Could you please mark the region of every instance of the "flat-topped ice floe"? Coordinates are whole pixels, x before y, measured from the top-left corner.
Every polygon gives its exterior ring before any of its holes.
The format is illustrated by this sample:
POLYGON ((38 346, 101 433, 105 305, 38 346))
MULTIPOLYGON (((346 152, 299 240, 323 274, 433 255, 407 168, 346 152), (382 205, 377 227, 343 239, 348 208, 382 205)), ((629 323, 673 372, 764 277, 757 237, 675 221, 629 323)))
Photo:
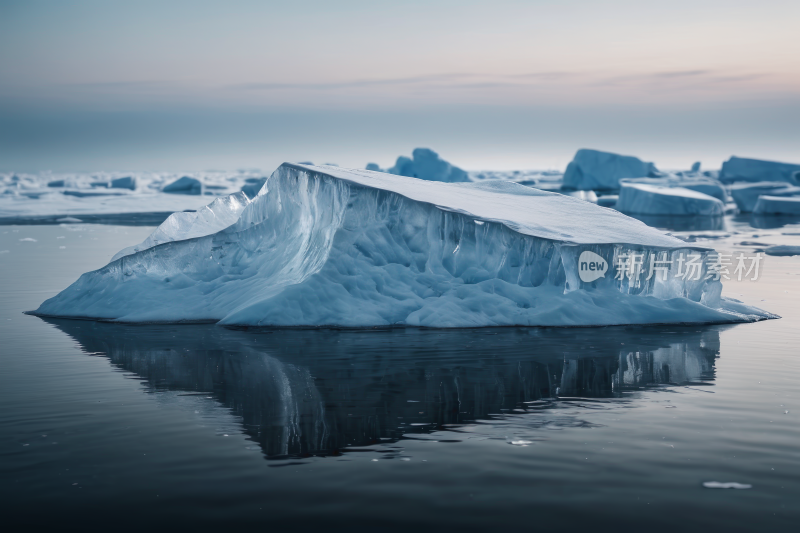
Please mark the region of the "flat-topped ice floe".
POLYGON ((783 197, 800 196, 800 187, 794 186, 784 182, 761 182, 757 183, 742 183, 733 185, 729 188, 731 196, 735 202, 739 211, 744 213, 753 211, 760 196, 774 196, 783 197))
POLYGON ((789 197, 772 196, 767 195, 759 197, 754 209, 753 213, 757 215, 785 215, 800 216, 800 197, 795 196, 789 197))
MULTIPOLYGON (((451 184, 340 167, 285 164, 273 173, 257 196, 235 215, 235 222, 224 228, 205 223, 197 232, 160 227, 158 237, 100 269, 83 275, 76 283, 42 304, 35 314, 135 322, 215 321, 227 325, 260 326, 391 326, 466 327, 502 325, 565 326, 660 323, 710 323, 751 321, 775 316, 721 296, 721 283, 708 276, 713 251, 687 244, 620 213, 574 198, 504 182, 451 184), (681 276, 683 253, 698 257, 698 276, 681 276), (629 265, 628 276, 615 276, 615 265, 629 265)), ((213 219, 226 220, 237 208, 238 202, 215 202, 208 209, 228 212, 213 219)))
POLYGON ((709 177, 697 176, 689 176, 670 175, 660 178, 631 178, 620 180, 620 185, 622 186, 627 183, 636 183, 666 187, 678 187, 691 190, 711 196, 718 199, 724 203, 727 198, 727 192, 722 184, 718 181, 709 177))
POLYGON ((681 187, 669 187, 640 183, 627 183, 623 182, 618 201, 615 208, 624 213, 673 216, 697 215, 710 216, 722 216, 725 206, 721 200, 703 193, 681 187))

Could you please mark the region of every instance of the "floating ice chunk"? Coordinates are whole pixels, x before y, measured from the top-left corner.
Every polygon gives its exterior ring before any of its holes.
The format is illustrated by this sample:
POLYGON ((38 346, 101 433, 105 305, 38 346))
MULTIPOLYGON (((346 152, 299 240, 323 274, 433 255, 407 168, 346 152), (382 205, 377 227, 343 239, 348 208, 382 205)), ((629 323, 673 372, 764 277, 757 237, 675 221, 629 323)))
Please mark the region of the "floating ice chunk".
POLYGON ((697 161, 699 162, 692 163, 694 164, 691 167, 691 172, 696 173, 700 172, 701 166, 701 162, 697 161))
POLYGON ((710 481, 702 483, 705 488, 720 489, 749 489, 753 486, 749 484, 743 484, 735 482, 725 482, 710 481))
POLYGON ((461 169, 452 165, 446 161, 442 160, 436 152, 426 148, 417 148, 412 153, 413 159, 403 156, 398 157, 395 166, 387 170, 388 173, 431 181, 448 182, 468 182, 470 181, 467 173, 461 169))
POLYGON ((366 168, 366 170, 375 171, 381 171, 381 170, 378 164, 370 162, 371 163, 367 163, 366 168))
POLYGON ((204 236, 175 240, 168 242, 120 257, 99 270, 84 274, 76 283, 41 305, 36 314, 140 322, 216 321, 230 325, 269 326, 335 326, 358 327, 390 325, 457 327, 508 325, 572 326, 657 323, 707 323, 751 321, 775 316, 721 296, 722 283, 707 276, 711 250, 694 247, 615 211, 560 194, 550 193, 507 182, 448 184, 362 170, 283 164, 268 180, 264 190, 242 210, 234 224, 204 236), (636 280, 607 275, 588 283, 579 278, 579 256, 589 250, 612 266, 631 254, 640 254, 644 270, 636 280), (697 278, 677 275, 679 254, 697 254, 701 269, 697 278), (652 257, 667 262, 664 273, 648 276, 652 257))
POLYGON ((136 177, 129 176, 111 180, 110 185, 111 188, 120 188, 132 190, 136 190, 136 177))
POLYGON ((163 192, 168 193, 177 194, 198 195, 202 194, 202 183, 197 179, 188 176, 184 176, 163 188, 163 192))
POLYGON ((767 255, 776 256, 795 256, 800 255, 800 246, 794 245, 777 245, 766 248, 764 251, 767 255))
POLYGON ((753 183, 735 184, 730 187, 730 194, 737 206, 740 212, 752 212, 760 196, 764 195, 773 196, 793 196, 800 195, 800 187, 795 187, 785 182, 762 182, 758 183, 753 183))
POLYGON ((776 181, 788 182, 793 184, 797 184, 797 179, 792 175, 800 170, 800 165, 794 164, 760 160, 743 158, 732 156, 729 160, 723 163, 719 176, 719 180, 726 183, 737 181, 759 182, 776 181))
POLYGON ((37 239, 28 237, 24 238, 19 239, 20 242, 37 242, 37 239))
POLYGON ((242 191, 225 197, 218 198, 208 205, 201 208, 195 212, 179 212, 171 215, 144 241, 137 245, 126 248, 116 254, 111 260, 114 261, 124 256, 139 252, 161 244, 206 236, 218 232, 235 223, 238 219, 240 214, 249 202, 248 198, 242 191))
POLYGON ((796 196, 789 197, 769 196, 760 196, 753 210, 754 215, 800 215, 800 197, 796 196))
POLYGON ((589 190, 617 190, 620 186, 620 180, 624 178, 635 178, 653 176, 657 175, 658 171, 653 163, 644 162, 635 157, 588 149, 580 149, 566 168, 563 179, 563 186, 570 189, 589 190))
POLYGON ((670 176, 659 178, 629 178, 621 180, 621 184, 630 183, 641 183, 669 187, 680 187, 712 196, 724 202, 727 200, 727 193, 723 185, 718 181, 714 179, 706 177, 692 176, 688 177, 682 176, 670 176))
POLYGON ((695 215, 718 216, 723 214, 724 204, 718 199, 705 194, 680 187, 667 187, 638 183, 623 183, 620 192, 619 199, 615 207, 619 211, 627 213, 650 215, 667 215, 674 216, 695 215))
POLYGON ((48 181, 47 186, 53 188, 57 188, 64 187, 65 185, 65 180, 61 179, 57 180, 48 181))
POLYGON ((57 224, 58 223, 68 223, 66 224, 73 223, 79 223, 83 222, 79 219, 74 217, 64 217, 56 219, 57 224))

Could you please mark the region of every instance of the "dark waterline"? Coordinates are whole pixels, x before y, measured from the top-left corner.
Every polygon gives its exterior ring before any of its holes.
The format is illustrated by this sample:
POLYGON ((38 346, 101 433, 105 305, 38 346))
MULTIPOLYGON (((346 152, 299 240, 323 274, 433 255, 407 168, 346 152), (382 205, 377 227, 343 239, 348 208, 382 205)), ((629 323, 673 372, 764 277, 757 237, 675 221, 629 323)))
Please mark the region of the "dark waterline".
POLYGON ((621 327, 574 329, 507 328, 445 331, 412 329, 364 331, 331 330, 235 331, 211 325, 141 326, 39 318, 22 315, 90 269, 101 267, 118 249, 141 240, 150 228, 86 226, 31 226, 0 231, 0 296, 0 332, 3 369, 0 373, 0 495, 9 529, 231 529, 283 531, 316 528, 339 530, 486 530, 511 527, 527 530, 600 530, 627 528, 657 530, 793 531, 800 516, 800 443, 797 344, 798 298, 792 293, 800 271, 797 258, 772 258, 761 282, 735 288, 746 301, 783 315, 785 319, 734 326, 621 327), (753 485, 747 490, 706 489, 707 480, 753 485))

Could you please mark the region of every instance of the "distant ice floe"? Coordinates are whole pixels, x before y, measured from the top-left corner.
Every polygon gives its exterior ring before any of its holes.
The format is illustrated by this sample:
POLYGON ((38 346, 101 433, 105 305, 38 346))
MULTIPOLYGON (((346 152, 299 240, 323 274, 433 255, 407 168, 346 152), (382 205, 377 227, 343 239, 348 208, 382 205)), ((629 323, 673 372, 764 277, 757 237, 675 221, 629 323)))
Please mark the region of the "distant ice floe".
POLYGON ((651 185, 655 185, 663 187, 678 187, 691 190, 711 196, 718 199, 724 203, 727 199, 728 194, 724 186, 718 181, 712 178, 700 176, 689 176, 677 174, 656 178, 629 178, 621 180, 620 184, 623 185, 630 183, 635 183, 651 185))
POLYGON ((166 193, 177 194, 198 195, 202 195, 203 186, 200 180, 188 176, 184 176, 162 188, 162 192, 166 193))
POLYGON ((615 209, 625 213, 653 215, 685 216, 689 215, 704 216, 721 216, 724 211, 724 203, 715 197, 682 187, 669 187, 640 183, 627 183, 623 182, 615 209))
POLYGON ((758 182, 763 181, 776 181, 787 182, 793 184, 798 184, 798 179, 796 173, 800 172, 800 165, 794 164, 743 158, 733 156, 723 163, 719 176, 719 180, 726 183, 730 183, 738 181, 758 182))
POLYGON ((758 183, 742 183, 731 185, 729 189, 731 197, 734 201, 739 211, 744 213, 748 213, 754 210, 760 196, 800 196, 800 187, 793 186, 785 182, 760 182, 758 183))
POLYGON ((235 172, 208 172, 191 174, 151 173, 110 173, 56 174, 45 172, 38 174, 0 174, 0 224, 27 223, 56 223, 66 218, 87 222, 151 224, 156 225, 164 221, 171 213, 188 210, 193 211, 207 204, 211 197, 226 196, 254 182, 265 179, 259 171, 239 171, 235 172))
POLYGON ((759 196, 759 197, 753 210, 753 214, 758 215, 800 215, 800 196, 785 197, 768 195, 759 196))
POLYGON ((355 327, 388 326, 462 327, 509 325, 540 326, 591 326, 621 324, 738 322, 774 318, 770 313, 721 296, 722 285, 710 274, 714 251, 693 246, 620 213, 570 196, 541 191, 509 182, 445 183, 370 171, 286 163, 273 173, 252 202, 243 197, 220 199, 192 216, 184 214, 167 221, 144 244, 122 252, 107 266, 84 275, 64 291, 43 303, 35 314, 132 322, 178 322, 209 321, 238 326, 322 326, 355 327), (609 273, 587 283, 580 274, 580 259, 586 251, 599 258, 594 265, 609 273), (641 257, 641 272, 634 276, 613 276, 611 269, 633 255, 641 257), (681 275, 678 256, 697 255, 699 277, 681 275))
POLYGON ((744 484, 736 482, 725 482, 710 481, 702 483, 705 488, 718 489, 740 489, 738 490, 749 489, 753 486, 749 484, 744 484))

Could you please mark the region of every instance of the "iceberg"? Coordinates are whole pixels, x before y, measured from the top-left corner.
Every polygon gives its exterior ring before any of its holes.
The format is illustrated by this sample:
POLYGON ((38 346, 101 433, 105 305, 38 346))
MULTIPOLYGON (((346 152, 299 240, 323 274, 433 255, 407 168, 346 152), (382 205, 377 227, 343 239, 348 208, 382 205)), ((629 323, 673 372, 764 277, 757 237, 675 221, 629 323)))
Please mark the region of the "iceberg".
POLYGON ((416 148, 412 153, 413 159, 403 156, 398 157, 395 166, 387 170, 388 173, 394 174, 402 176, 413 177, 424 180, 453 183, 470 181, 468 174, 463 170, 441 159, 437 153, 427 148, 416 148))
POLYGON ((752 212, 757 215, 800 215, 800 197, 795 196, 789 197, 785 197, 765 195, 766 196, 760 196, 752 212))
POLYGON ((626 178, 654 177, 660 174, 653 163, 644 162, 635 157, 588 149, 580 149, 568 165, 564 174, 563 183, 563 188, 583 190, 618 190, 620 186, 620 180, 626 178))
POLYGON ((784 182, 762 182, 758 183, 753 183, 735 184, 730 187, 730 194, 736 204, 739 211, 745 213, 753 211, 760 196, 800 196, 800 187, 796 187, 784 182))
POLYGON ((724 211, 724 203, 717 198, 682 187, 669 187, 640 183, 623 183, 615 209, 625 213, 649 215, 658 215, 681 216, 690 215, 721 216, 724 211))
POLYGON ((723 163, 719 176, 720 181, 728 183, 738 181, 760 182, 775 181, 787 182, 794 184, 798 183, 795 173, 800 172, 800 165, 794 164, 743 158, 733 156, 728 160, 723 163))
POLYGON ((618 212, 567 196, 504 182, 449 184, 362 170, 285 163, 273 173, 257 196, 234 215, 244 200, 211 203, 205 215, 184 216, 158 230, 139 250, 121 253, 105 267, 82 275, 74 284, 41 305, 33 314, 127 322, 214 322, 230 326, 326 326, 349 327, 396 326, 453 327, 504 326, 591 326, 621 324, 742 322, 776 317, 767 312, 721 296, 722 284, 711 276, 715 252, 684 242, 618 212), (697 277, 681 275, 683 253, 697 257, 697 277), (606 274, 585 282, 581 272, 587 258, 606 274), (611 269, 637 257, 627 275, 611 276, 611 269), (199 232, 189 231, 193 222, 204 225, 199 232), (227 210, 229 219, 216 215, 227 210), (218 230, 234 217, 233 224, 218 230))

